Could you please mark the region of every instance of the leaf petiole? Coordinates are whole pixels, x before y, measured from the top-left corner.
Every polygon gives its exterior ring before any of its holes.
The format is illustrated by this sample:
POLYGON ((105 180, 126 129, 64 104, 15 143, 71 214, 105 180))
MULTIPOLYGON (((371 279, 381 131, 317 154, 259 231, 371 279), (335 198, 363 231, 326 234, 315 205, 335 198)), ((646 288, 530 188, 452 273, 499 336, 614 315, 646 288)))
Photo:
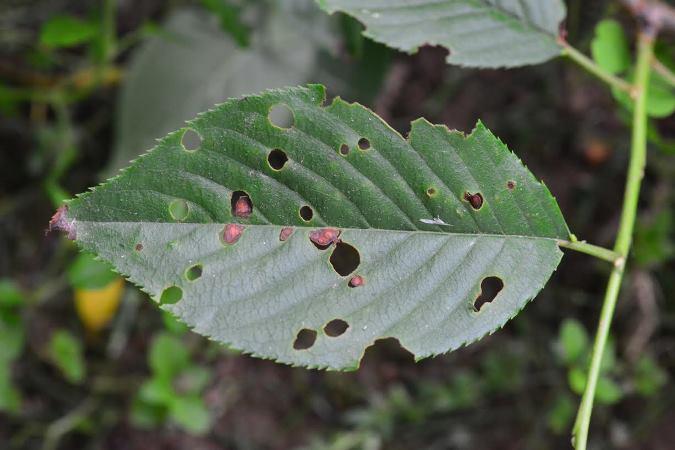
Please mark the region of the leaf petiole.
POLYGON ((562 55, 568 57, 573 61, 585 69, 590 73, 603 81, 610 86, 626 92, 630 95, 631 98, 635 98, 635 87, 626 81, 604 70, 591 59, 573 47, 565 41, 561 40, 560 43, 563 47, 562 55))
POLYGON ((621 255, 615 251, 599 246, 580 241, 574 241, 576 242, 558 240, 558 246, 581 252, 609 262, 615 264, 622 259, 621 255))

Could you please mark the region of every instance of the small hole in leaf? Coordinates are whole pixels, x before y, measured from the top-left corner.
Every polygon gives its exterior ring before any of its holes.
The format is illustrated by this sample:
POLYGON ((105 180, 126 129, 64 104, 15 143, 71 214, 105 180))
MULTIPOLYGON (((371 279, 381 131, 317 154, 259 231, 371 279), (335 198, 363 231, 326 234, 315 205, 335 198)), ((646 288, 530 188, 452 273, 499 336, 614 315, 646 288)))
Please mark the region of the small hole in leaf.
POLYGON ((432 197, 436 195, 436 189, 432 187, 429 187, 426 191, 427 196, 432 197))
POLYGON ((346 276, 355 271, 360 263, 360 255, 357 249, 347 243, 341 242, 337 242, 329 260, 335 271, 342 276, 346 276))
POLYGON ((141 243, 137 243, 135 246, 135 250, 138 252, 142 251, 143 249, 143 244, 141 243))
POLYGON ((172 218, 177 221, 182 221, 186 219, 188 215, 189 211, 189 206, 185 200, 181 199, 174 199, 169 205, 169 212, 172 218))
POLYGON ((346 144, 342 144, 340 147, 339 151, 341 155, 346 156, 349 154, 350 150, 348 145, 346 144))
POLYGON ((510 179, 507 183, 507 187, 509 190, 513 190, 514 189, 516 185, 515 181, 511 180, 510 179))
POLYGON ((305 328, 299 331, 293 344, 293 348, 297 350, 302 350, 307 349, 312 347, 316 341, 317 333, 315 330, 305 328))
POLYGON ((366 138, 362 138, 358 140, 358 145, 361 150, 366 150, 370 148, 370 141, 366 138))
POLYGON ((201 138, 199 134, 195 131, 191 129, 187 129, 182 136, 181 143, 187 151, 196 151, 201 145, 201 138))
POLYGON ((476 312, 480 311, 484 304, 492 302, 499 293, 504 287, 503 281, 499 278, 494 276, 484 278, 481 282, 480 292, 473 305, 476 312))
POLYGON ((203 272, 203 267, 201 264, 197 264, 192 266, 187 270, 185 274, 186 278, 190 281, 194 281, 201 277, 203 272))
POLYGON ((337 229, 333 228, 323 228, 312 231, 309 236, 310 240, 317 249, 321 250, 325 250, 335 242, 337 241, 340 235, 341 231, 337 229))
POLYGON ((464 200, 465 200, 470 203, 473 209, 478 210, 482 207, 483 203, 483 197, 481 193, 478 193, 472 194, 468 192, 465 192, 464 196, 464 200))
POLYGON ((226 224, 220 236, 221 240, 224 244, 233 244, 237 242, 241 236, 245 228, 242 225, 230 223, 231 224, 226 224))
POLYGON ((293 233, 293 228, 289 227, 284 227, 280 232, 279 240, 282 241, 286 241, 293 233))
POLYGON ((300 208, 299 212, 300 216, 303 220, 307 222, 311 220, 313 216, 313 212, 312 208, 306 205, 300 208))
POLYGON ((325 334, 331 337, 337 337, 345 333, 345 331, 349 328, 349 324, 345 321, 340 319, 334 319, 329 322, 325 325, 324 330, 325 334))
POLYGON ((288 160, 288 158, 285 152, 279 149, 273 149, 268 155, 267 159, 269 164, 272 169, 277 170, 281 170, 284 166, 288 160))
POLYGON ((236 217, 247 218, 250 216, 253 210, 253 205, 252 201, 250 197, 246 192, 242 191, 233 191, 231 198, 231 209, 232 215, 236 217))
POLYGON ((269 109, 268 118, 271 124, 277 127, 286 129, 291 128, 294 124, 294 117, 293 113, 289 107, 283 104, 278 104, 269 109))
POLYGON ((352 277, 347 285, 351 288, 353 288, 361 286, 365 284, 365 281, 363 277, 359 275, 355 275, 357 276, 352 277))
POLYGON ((164 305, 167 304, 174 304, 182 299, 183 292, 181 288, 177 286, 172 286, 165 289, 162 293, 160 297, 160 304, 164 305))

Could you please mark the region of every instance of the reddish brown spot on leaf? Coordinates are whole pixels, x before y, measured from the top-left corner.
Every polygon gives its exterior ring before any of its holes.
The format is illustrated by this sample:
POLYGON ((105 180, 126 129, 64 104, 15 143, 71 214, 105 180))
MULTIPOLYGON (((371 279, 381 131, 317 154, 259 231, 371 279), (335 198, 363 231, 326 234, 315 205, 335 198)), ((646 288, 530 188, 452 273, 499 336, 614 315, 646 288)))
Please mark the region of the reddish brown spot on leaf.
POLYGON ((141 251, 143 250, 143 245, 141 243, 137 243, 135 246, 135 250, 140 252, 141 251))
POLYGON ((323 228, 312 231, 309 236, 311 241, 319 248, 324 249, 326 248, 338 240, 340 233, 340 231, 334 228, 323 228))
POLYGON ((507 183, 507 187, 510 191, 511 190, 515 189, 516 184, 515 181, 511 180, 510 179, 507 183))
POLYGON ((75 220, 69 220, 67 216, 68 208, 66 205, 62 205, 62 206, 58 208, 56 212, 52 217, 49 224, 48 232, 57 231, 62 231, 68 234, 67 235, 68 239, 72 240, 76 240, 76 235, 75 220))
POLYGON ((362 276, 358 275, 357 275, 353 277, 352 277, 349 282, 349 287, 355 288, 364 285, 365 281, 362 276))
POLYGON ((292 227, 283 227, 281 231, 279 237, 280 241, 285 241, 291 236, 294 231, 292 227))
POLYGON ((226 224, 223 231, 222 235, 222 239, 224 243, 228 244, 232 244, 236 243, 239 239, 244 230, 244 226, 237 224, 226 224))
POLYGON ((472 208, 477 210, 481 208, 483 204, 483 198, 481 194, 479 193, 472 194, 468 192, 465 192, 464 197, 464 199, 470 203, 472 207, 472 208))
POLYGON ((251 214, 253 210, 253 204, 249 195, 242 191, 236 191, 232 193, 232 197, 231 201, 232 205, 232 213, 235 217, 248 218, 251 214))

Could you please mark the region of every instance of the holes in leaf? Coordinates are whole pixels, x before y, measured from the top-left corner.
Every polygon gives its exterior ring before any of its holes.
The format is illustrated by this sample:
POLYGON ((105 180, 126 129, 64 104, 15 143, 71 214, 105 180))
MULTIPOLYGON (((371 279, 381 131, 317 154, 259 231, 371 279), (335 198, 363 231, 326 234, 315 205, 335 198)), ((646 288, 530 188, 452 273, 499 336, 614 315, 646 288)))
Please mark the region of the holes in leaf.
POLYGON ((351 288, 353 288, 361 286, 365 284, 365 281, 363 277, 359 275, 355 275, 357 276, 352 277, 347 285, 351 288))
POLYGON ((316 340, 317 334, 315 330, 304 328, 299 331, 293 344, 293 348, 296 350, 302 350, 311 348, 314 344, 316 340))
POLYGON ((334 270, 341 276, 346 276, 355 271, 358 267, 360 263, 360 254, 356 248, 344 242, 337 242, 329 260, 334 270))
POLYGON ((272 125, 277 126, 275 127, 286 129, 291 128, 294 124, 294 117, 293 113, 289 107, 283 104, 278 104, 271 107, 268 114, 268 119, 272 125))
POLYGON ((300 216, 303 220, 307 222, 311 220, 313 216, 313 212, 312 208, 306 205, 300 208, 299 212, 300 216))
POLYGON ((366 138, 360 138, 358 142, 358 147, 362 150, 368 150, 370 147, 370 141, 366 138))
POLYGON ((201 138, 199 134, 195 131, 191 129, 187 129, 182 136, 181 143, 185 150, 190 151, 196 151, 201 145, 201 138))
POLYGON ((187 202, 183 199, 175 199, 169 203, 169 212, 172 218, 177 221, 182 221, 186 219, 189 213, 189 206, 187 202))
POLYGON ((337 337, 345 333, 348 328, 349 328, 349 324, 345 321, 340 319, 334 319, 329 322, 324 326, 324 330, 325 334, 331 337, 337 337))
POLYGON ((426 194, 428 197, 432 197, 435 196, 437 191, 436 190, 434 187, 430 187, 426 189, 426 194))
POLYGON ((312 231, 309 236, 311 242, 320 250, 324 250, 337 241, 341 232, 337 229, 333 228, 323 228, 312 231))
POLYGON ((339 151, 341 155, 346 156, 349 154, 350 150, 349 146, 346 144, 342 144, 340 147, 339 151))
POLYGON ((481 193, 478 193, 472 194, 468 192, 465 192, 464 196, 464 200, 465 200, 470 203, 473 209, 478 210, 482 207, 484 200, 483 202, 483 197, 481 193))
POLYGON ((246 192, 242 191, 233 191, 231 198, 231 209, 232 215, 236 217, 247 218, 250 216, 253 210, 253 205, 252 201, 250 197, 246 192))
POLYGON ((181 288, 177 286, 172 286, 165 289, 162 293, 160 297, 160 305, 170 304, 174 304, 178 302, 182 298, 183 292, 181 288))
POLYGON ((137 243, 134 248, 135 248, 136 251, 139 252, 143 250, 143 244, 141 243, 137 243))
POLYGON ((280 230, 279 240, 281 241, 285 241, 292 235, 294 231, 293 228, 289 227, 285 227, 280 230))
POLYGON ((185 276, 189 281, 194 281, 201 277, 203 272, 203 266, 200 264, 196 264, 187 269, 185 276))
POLYGON ((268 155, 267 159, 269 164, 271 168, 278 171, 282 169, 288 160, 288 158, 286 154, 283 150, 279 149, 273 149, 268 155))
POLYGON ((481 282, 480 292, 473 305, 475 313, 476 312, 480 311, 484 304, 492 302, 502 289, 503 289, 504 285, 503 281, 499 278, 494 276, 484 278, 481 282))
POLYGON ((243 232, 244 228, 242 225, 236 224, 226 224, 222 232, 220 237, 222 242, 229 245, 233 244, 237 242, 241 236, 243 232))
POLYGON ((515 189, 516 185, 515 181, 511 180, 510 180, 508 181, 507 182, 507 187, 510 191, 511 190, 515 189))

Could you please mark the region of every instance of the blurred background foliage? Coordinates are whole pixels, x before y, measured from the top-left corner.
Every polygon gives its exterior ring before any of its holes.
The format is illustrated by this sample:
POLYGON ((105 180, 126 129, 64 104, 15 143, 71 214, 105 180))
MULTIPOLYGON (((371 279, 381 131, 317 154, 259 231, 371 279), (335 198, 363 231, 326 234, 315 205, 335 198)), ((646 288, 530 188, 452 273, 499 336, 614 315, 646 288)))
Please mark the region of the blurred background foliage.
MULTIPOLYGON (((107 178, 185 120, 227 98, 270 88, 313 82, 325 83, 330 93, 369 106, 404 134, 417 116, 468 132, 479 117, 519 155, 556 195, 572 230, 581 238, 609 246, 617 223, 629 143, 627 102, 620 92, 611 92, 578 69, 559 61, 525 69, 477 71, 445 66, 443 49, 425 47, 416 55, 400 55, 360 36, 361 24, 346 17, 322 15, 312 0, 100 0, 5 0, 0 3, 0 447, 10 449, 212 449, 569 449, 569 431, 584 384, 592 336, 608 267, 583 255, 569 254, 538 299, 504 329, 467 348, 416 364, 395 341, 381 341, 369 349, 359 372, 347 373, 320 372, 286 367, 240 355, 192 333, 91 255, 79 254, 70 241, 44 232, 52 212, 67 198, 107 178)), ((650 85, 650 155, 633 255, 597 392, 598 407, 593 419, 592 448, 670 449, 675 441, 675 389, 670 381, 675 371, 675 294, 673 226, 673 181, 675 173, 675 95, 658 72, 650 85)), ((568 1, 568 38, 607 70, 630 78, 633 68, 632 21, 613 1, 568 1)), ((659 60, 673 69, 673 37, 666 35, 658 45, 659 60)))

